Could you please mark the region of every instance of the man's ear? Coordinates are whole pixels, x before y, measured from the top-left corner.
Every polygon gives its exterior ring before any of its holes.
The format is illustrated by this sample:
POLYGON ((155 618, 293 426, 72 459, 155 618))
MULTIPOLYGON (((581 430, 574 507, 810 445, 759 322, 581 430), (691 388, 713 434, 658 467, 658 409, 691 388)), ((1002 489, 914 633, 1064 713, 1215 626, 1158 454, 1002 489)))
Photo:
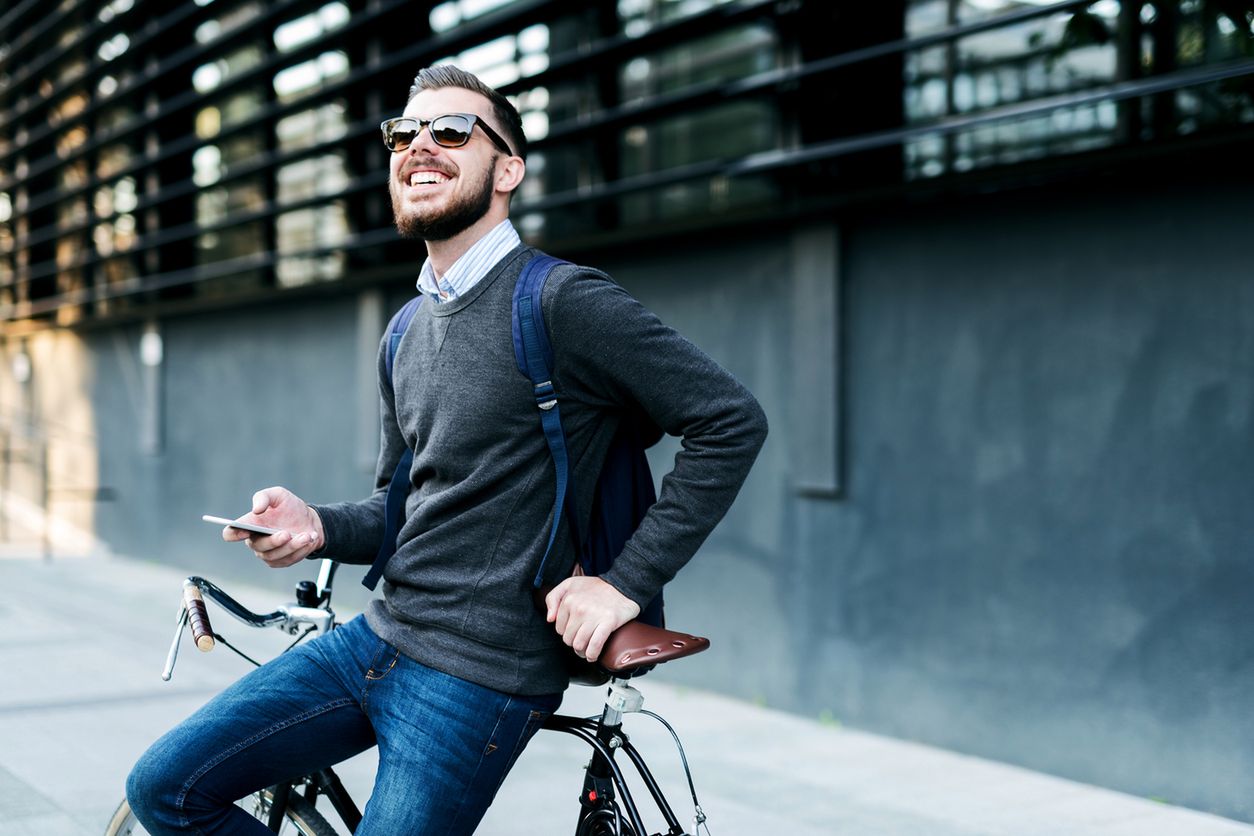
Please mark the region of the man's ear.
POLYGON ((525 177, 525 163, 522 158, 516 156, 502 157, 498 158, 495 176, 495 187, 496 191, 513 192, 525 177))

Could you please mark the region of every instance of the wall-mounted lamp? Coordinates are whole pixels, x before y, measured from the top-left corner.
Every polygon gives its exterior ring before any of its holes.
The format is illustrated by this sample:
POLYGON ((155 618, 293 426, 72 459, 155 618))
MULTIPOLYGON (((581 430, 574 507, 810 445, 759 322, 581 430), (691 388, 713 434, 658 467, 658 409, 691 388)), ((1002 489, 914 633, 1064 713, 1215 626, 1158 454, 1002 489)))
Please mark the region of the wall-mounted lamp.
POLYGON ((140 339, 139 348, 140 363, 148 367, 159 367, 163 361, 163 341, 156 323, 150 322, 145 325, 145 329, 140 339))
POLYGON ((32 366, 30 358, 23 348, 11 357, 11 372, 15 381, 20 384, 25 384, 30 381, 32 373, 32 366))
POLYGON ((164 358, 164 346, 159 321, 150 319, 145 325, 139 339, 139 358, 142 373, 144 397, 138 425, 140 450, 150 455, 157 455, 162 452, 163 440, 163 407, 162 366, 164 358))

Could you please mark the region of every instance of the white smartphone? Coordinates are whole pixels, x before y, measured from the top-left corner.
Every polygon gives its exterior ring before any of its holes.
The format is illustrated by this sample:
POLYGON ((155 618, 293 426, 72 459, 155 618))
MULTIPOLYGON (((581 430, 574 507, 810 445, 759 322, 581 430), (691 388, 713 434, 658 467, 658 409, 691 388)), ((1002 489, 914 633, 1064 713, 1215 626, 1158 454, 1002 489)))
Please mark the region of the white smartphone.
POLYGON ((241 522, 237 520, 233 520, 226 518, 209 515, 202 515, 202 520, 211 523, 234 528, 263 535, 271 535, 279 533, 280 529, 269 528, 250 523, 241 522))

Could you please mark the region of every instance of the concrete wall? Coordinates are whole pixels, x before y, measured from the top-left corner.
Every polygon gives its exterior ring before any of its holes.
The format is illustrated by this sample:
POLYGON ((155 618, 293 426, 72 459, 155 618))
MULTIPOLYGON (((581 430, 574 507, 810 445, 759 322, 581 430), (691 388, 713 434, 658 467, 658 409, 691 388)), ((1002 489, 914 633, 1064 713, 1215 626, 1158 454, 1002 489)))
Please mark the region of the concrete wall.
MULTIPOLYGON (((1196 192, 976 198, 944 206, 861 213, 796 228, 600 254, 596 262, 745 381, 767 408, 773 434, 732 513, 668 592, 670 623, 713 636, 715 649, 660 674, 777 706, 1249 819, 1254 813, 1244 778, 1254 771, 1251 569, 1247 520, 1254 503, 1251 438, 1254 289, 1248 278, 1246 190, 1209 186, 1196 192)), ((386 298, 343 296, 165 320, 159 451, 144 450, 145 371, 137 360, 139 328, 86 333, 75 390, 94 416, 100 482, 118 488, 120 500, 95 507, 94 528, 117 552, 189 566, 208 576, 266 578, 285 591, 297 575, 272 573, 221 542, 199 514, 242 512, 255 488, 282 482, 313 501, 362 495, 370 488, 373 397, 360 386, 385 316, 404 298, 400 288, 386 298)), ((659 471, 676 448, 668 441, 653 455, 659 471)), ((45 364, 35 378, 55 388, 58 375, 45 364)), ((361 572, 349 570, 341 587, 347 594, 361 572)))
POLYGON ((99 505, 97 532, 116 552, 186 566, 207 575, 218 573, 272 583, 288 592, 296 578, 270 572, 245 551, 219 541, 218 530, 200 520, 201 514, 236 515, 248 511, 254 490, 282 484, 312 502, 367 494, 372 486, 378 422, 373 380, 363 388, 359 367, 373 368, 384 307, 376 292, 288 304, 279 303, 165 320, 160 326, 164 347, 158 397, 159 449, 145 449, 142 428, 152 404, 146 399, 143 378, 149 371, 139 362, 139 327, 89 334, 97 367, 92 397, 99 405, 100 437, 110 440, 99 449, 101 480, 118 489, 118 501, 99 505))
POLYGON ((813 665, 797 702, 811 709, 827 702, 851 722, 1245 818, 1254 816, 1246 779, 1254 766, 1254 723, 1251 719, 1254 564, 1250 560, 1254 306, 1248 256, 1248 186, 1194 191, 980 200, 970 204, 852 221, 847 226, 849 499, 815 518, 815 538, 804 546, 811 581, 782 604, 806 613, 813 665))
POLYGON ((772 418, 772 437, 735 510, 670 592, 672 619, 713 633, 717 650, 667 672, 676 679, 719 687, 766 703, 1247 819, 1254 818, 1246 777, 1254 770, 1253 572, 1248 521, 1254 504, 1254 294, 1247 243, 1248 186, 1162 191, 984 197, 945 206, 866 213, 839 219, 837 363, 788 334, 813 326, 814 283, 797 265, 808 257, 797 241, 823 241, 804 231, 752 240, 742 236, 693 254, 663 252, 610 265, 638 294, 750 382, 772 418), (813 484, 814 464, 798 454, 797 436, 814 436, 839 431, 835 497, 813 484), (822 403, 822 367, 838 382, 835 416, 822 403))

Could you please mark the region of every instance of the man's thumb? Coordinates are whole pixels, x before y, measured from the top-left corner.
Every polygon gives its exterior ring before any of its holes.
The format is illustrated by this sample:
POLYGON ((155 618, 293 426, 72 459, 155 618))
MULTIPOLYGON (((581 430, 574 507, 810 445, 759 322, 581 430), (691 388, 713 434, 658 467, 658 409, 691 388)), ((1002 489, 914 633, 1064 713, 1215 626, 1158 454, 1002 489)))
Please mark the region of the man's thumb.
POLYGON ((252 513, 260 515, 269 508, 277 504, 277 498, 272 495, 273 489, 268 489, 256 492, 253 497, 252 513))

